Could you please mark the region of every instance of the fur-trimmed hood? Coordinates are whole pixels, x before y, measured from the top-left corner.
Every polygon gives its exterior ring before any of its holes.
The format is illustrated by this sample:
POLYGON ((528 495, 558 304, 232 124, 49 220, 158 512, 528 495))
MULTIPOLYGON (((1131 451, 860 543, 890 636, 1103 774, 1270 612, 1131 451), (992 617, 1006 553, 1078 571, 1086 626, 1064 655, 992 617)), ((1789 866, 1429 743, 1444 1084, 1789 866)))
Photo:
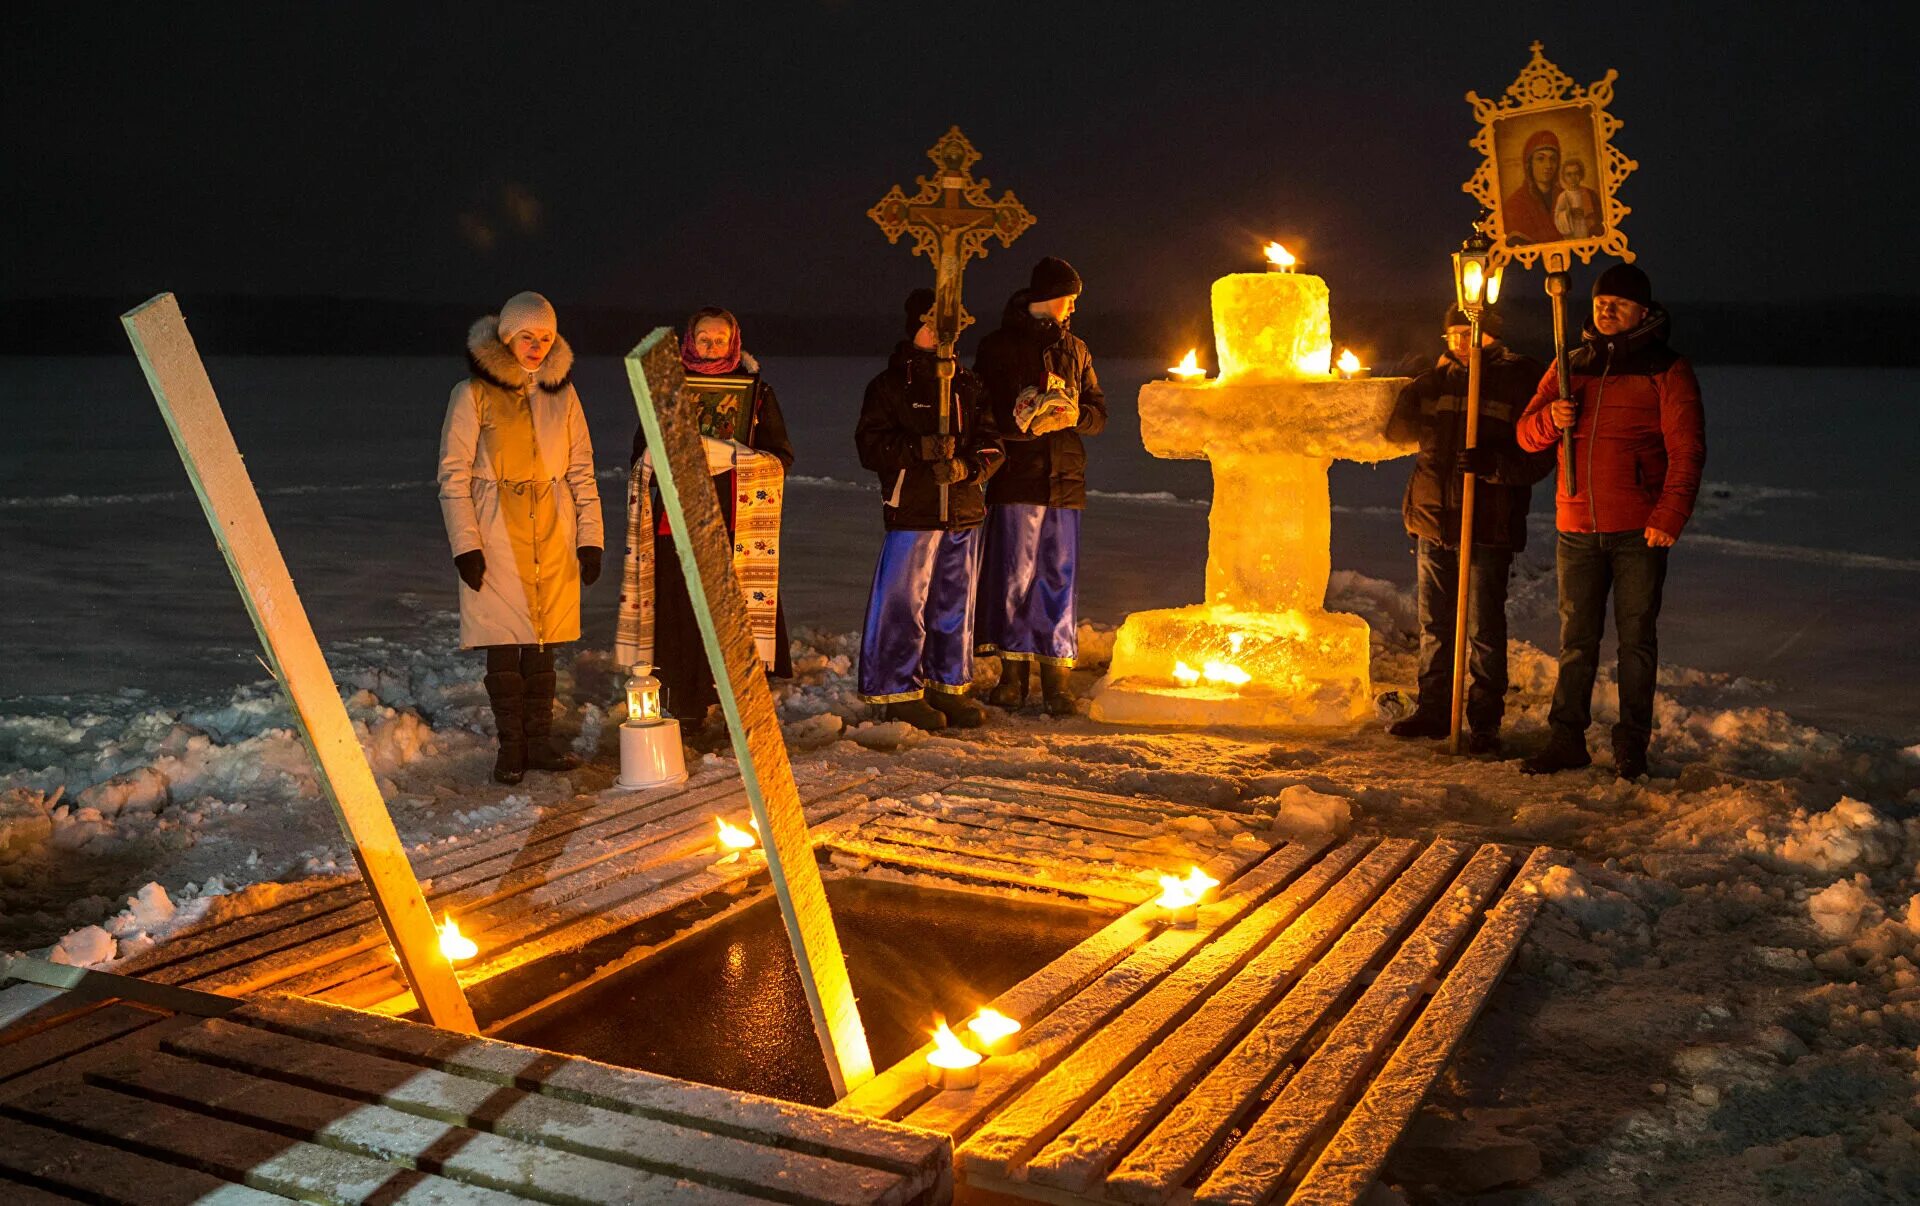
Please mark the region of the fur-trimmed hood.
MULTIPOLYGON (((524 389, 528 376, 507 345, 498 338, 498 315, 488 315, 472 324, 467 339, 467 360, 473 375, 509 392, 518 393, 524 389)), ((558 392, 570 383, 574 357, 566 338, 556 335, 555 341, 534 377, 538 386, 548 392, 558 392)))

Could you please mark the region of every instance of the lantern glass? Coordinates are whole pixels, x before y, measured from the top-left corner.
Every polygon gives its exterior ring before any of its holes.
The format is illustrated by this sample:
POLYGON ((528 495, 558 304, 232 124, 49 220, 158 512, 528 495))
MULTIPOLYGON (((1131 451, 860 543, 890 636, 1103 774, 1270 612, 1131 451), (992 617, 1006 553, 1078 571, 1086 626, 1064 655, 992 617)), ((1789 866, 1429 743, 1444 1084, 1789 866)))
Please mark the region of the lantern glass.
POLYGON ((1484 267, 1478 259, 1463 257, 1460 276, 1460 286, 1462 299, 1468 307, 1476 307, 1480 304, 1484 285, 1484 267))
POLYGON ((630 723, 650 723, 662 719, 659 680, 650 674, 650 666, 636 665, 625 684, 628 705, 627 718, 630 723))
POLYGON ((1496 305, 1499 297, 1504 265, 1495 265, 1487 277, 1485 289, 1485 300, 1487 305, 1496 305))

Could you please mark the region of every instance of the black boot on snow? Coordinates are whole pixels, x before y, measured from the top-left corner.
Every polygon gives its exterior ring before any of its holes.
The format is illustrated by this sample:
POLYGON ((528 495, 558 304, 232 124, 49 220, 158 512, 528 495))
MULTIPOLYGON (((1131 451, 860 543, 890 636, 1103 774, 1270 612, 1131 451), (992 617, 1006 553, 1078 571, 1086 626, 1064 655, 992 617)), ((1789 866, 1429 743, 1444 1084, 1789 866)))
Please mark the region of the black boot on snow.
POLYGON ((580 766, 580 759, 573 754, 555 749, 551 740, 552 710, 555 696, 557 676, 551 671, 524 675, 524 726, 527 769, 565 773, 580 766))
POLYGON ((494 715, 498 737, 498 753, 491 777, 497 782, 512 785, 522 782, 526 766, 526 753, 524 723, 523 676, 516 672, 488 673, 483 680, 494 715))
POLYGON ((1531 775, 1550 774, 1565 770, 1580 769, 1591 765, 1591 757, 1582 738, 1568 734, 1556 729, 1545 749, 1524 761, 1522 765, 1523 772, 1531 775))
POLYGON ((1451 736, 1451 723, 1447 717, 1431 712, 1416 710, 1413 714, 1391 724, 1387 730, 1390 735, 1399 738, 1443 738, 1451 736))
POLYGON ((904 721, 916 728, 931 732, 943 729, 948 723, 946 716, 940 711, 928 704, 925 699, 914 699, 886 704, 884 710, 884 719, 904 721))
POLYGON ((965 692, 949 692, 930 689, 924 700, 945 717, 949 727, 968 729, 982 727, 986 720, 986 709, 965 692))
POLYGON ((1040 667, 1040 676, 1046 712, 1051 716, 1064 718, 1075 715, 1075 701, 1070 687, 1071 666, 1047 662, 1041 662, 1040 667))
POLYGON ((1001 672, 999 681, 988 696, 988 702, 998 707, 1011 710, 1023 707, 1028 690, 1031 662, 1023 659, 1013 659, 1002 656, 1000 660, 1001 672))

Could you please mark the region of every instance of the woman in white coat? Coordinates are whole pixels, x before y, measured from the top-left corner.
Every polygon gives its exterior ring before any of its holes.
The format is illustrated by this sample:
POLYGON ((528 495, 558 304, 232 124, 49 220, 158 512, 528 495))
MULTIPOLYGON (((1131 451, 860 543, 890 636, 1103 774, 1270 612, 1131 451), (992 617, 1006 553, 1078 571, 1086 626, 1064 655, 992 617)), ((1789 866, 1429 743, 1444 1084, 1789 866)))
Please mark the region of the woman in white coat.
POLYGON ((442 434, 438 480, 443 517, 460 581, 461 647, 487 652, 485 684, 498 729, 499 751, 493 774, 496 782, 519 783, 527 769, 566 771, 579 763, 550 742, 555 683, 553 647, 580 636, 580 590, 598 578, 605 543, 588 429, 571 378, 573 353, 558 335, 554 309, 539 293, 523 292, 510 299, 498 315, 477 321, 468 334, 469 377, 452 390, 442 434))

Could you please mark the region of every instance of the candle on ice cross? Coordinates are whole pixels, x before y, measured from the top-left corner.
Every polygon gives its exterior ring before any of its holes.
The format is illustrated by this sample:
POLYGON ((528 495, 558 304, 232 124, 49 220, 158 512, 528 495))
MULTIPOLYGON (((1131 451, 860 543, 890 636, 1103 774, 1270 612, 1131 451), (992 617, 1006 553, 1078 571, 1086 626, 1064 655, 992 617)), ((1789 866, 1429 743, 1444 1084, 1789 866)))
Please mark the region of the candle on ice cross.
POLYGON ((1404 378, 1334 378, 1328 289, 1324 279, 1294 270, 1298 264, 1276 244, 1268 249, 1273 271, 1231 274, 1214 282, 1211 299, 1220 373, 1215 381, 1150 381, 1139 392, 1143 444, 1156 457, 1209 460, 1213 476, 1205 602, 1188 607, 1131 614, 1118 635, 1108 676, 1091 703, 1092 719, 1125 724, 1282 726, 1348 724, 1370 715, 1369 630, 1362 618, 1324 610, 1330 563, 1331 511, 1326 474, 1333 458, 1375 463, 1416 451, 1385 438, 1386 423, 1404 378))

